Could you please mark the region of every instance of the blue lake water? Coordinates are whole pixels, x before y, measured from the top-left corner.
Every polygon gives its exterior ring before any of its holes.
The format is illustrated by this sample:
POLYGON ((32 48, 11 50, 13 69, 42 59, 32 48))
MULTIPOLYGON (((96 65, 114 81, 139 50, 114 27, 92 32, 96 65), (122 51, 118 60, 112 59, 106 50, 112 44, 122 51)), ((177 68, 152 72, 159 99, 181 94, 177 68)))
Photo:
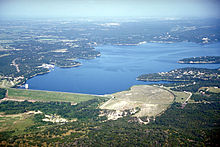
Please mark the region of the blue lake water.
POLYGON ((107 94, 121 91, 127 89, 133 85, 142 84, 149 84, 153 82, 146 82, 136 81, 136 77, 142 74, 148 73, 152 73, 172 70, 177 68, 188 67, 216 68, 220 67, 220 64, 178 64, 177 61, 183 58, 197 56, 201 56, 216 55, 220 56, 220 43, 202 45, 198 44, 185 42, 179 43, 165 44, 159 43, 149 43, 137 46, 100 46, 95 48, 101 52, 101 57, 95 59, 89 60, 79 60, 83 65, 79 67, 69 68, 59 68, 57 67, 49 73, 44 75, 40 75, 30 79, 26 82, 29 84, 30 89, 70 92, 78 93, 93 94, 107 94))

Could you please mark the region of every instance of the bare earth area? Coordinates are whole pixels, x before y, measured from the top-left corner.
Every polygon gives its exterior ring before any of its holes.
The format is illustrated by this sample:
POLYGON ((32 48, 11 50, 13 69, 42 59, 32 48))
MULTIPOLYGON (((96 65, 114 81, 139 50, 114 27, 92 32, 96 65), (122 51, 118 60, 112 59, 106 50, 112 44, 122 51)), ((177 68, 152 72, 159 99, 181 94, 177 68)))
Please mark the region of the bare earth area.
POLYGON ((111 95, 113 99, 111 99, 99 107, 102 109, 121 111, 123 111, 129 109, 134 109, 139 106, 140 110, 140 111, 133 116, 139 117, 146 116, 155 116, 166 110, 168 106, 172 103, 174 99, 174 95, 168 91, 164 89, 157 87, 146 85, 136 85, 138 86, 134 86, 128 91, 124 91, 116 93, 111 95))

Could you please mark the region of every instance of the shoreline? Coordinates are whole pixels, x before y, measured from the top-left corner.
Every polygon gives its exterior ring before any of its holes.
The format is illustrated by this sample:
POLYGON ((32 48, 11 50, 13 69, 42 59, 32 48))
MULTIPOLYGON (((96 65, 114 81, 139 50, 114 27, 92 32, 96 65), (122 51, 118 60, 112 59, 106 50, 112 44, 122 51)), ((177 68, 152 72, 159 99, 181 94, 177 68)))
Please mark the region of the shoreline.
MULTIPOLYGON (((27 81, 28 80, 35 77, 39 75, 42 75, 47 74, 51 72, 51 70, 50 71, 47 67, 48 71, 36 73, 32 75, 31 75, 28 77, 24 78, 24 80, 18 83, 11 87, 5 87, 8 88, 15 88, 22 87, 27 81)), ((77 64, 70 66, 57 66, 55 67, 64 68, 69 68, 78 67, 82 65, 82 63, 77 63, 77 64)), ((51 68, 49 69, 54 69, 55 68, 51 68)))
MULTIPOLYGON (((142 84, 144 85, 133 85, 128 89, 130 90, 124 90, 115 92, 115 93, 99 95, 93 94, 76 93, 70 92, 54 91, 44 90, 28 89, 13 88, 9 88, 6 89, 8 93, 8 90, 9 89, 15 89, 19 91, 23 91, 38 92, 57 93, 55 94, 71 94, 83 96, 88 96, 101 97, 105 98, 114 99, 112 96, 119 93, 124 92, 128 92, 134 87, 140 86, 157 87, 157 88, 165 90, 171 93, 169 90, 163 88, 158 86, 152 85, 142 84)), ((27 99, 23 98, 19 99, 14 97, 9 97, 8 94, 4 97, 4 98, 0 100, 0 104, 3 101, 23 101, 28 100, 26 101, 33 102, 41 101, 43 100, 33 99, 27 99)))

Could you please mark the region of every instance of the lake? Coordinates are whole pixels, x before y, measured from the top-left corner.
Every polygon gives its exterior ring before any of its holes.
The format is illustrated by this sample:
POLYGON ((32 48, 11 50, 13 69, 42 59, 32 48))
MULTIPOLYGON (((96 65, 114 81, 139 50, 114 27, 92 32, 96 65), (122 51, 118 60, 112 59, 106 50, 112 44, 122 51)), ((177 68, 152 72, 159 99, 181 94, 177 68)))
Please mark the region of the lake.
POLYGON ((103 94, 108 94, 126 90, 133 85, 142 84, 150 84, 154 82, 146 82, 136 81, 136 77, 142 74, 148 73, 163 72, 178 68, 189 67, 216 68, 220 67, 220 64, 178 64, 177 62, 178 60, 186 57, 216 55, 220 56, 220 43, 210 44, 205 44, 205 45, 193 43, 185 42, 179 43, 173 43, 169 44, 163 43, 148 43, 137 46, 100 46, 95 49, 101 52, 101 56, 95 59, 89 60, 79 60, 83 65, 78 67, 68 68, 59 68, 57 67, 48 74, 40 75, 32 78, 27 81, 30 89, 46 90, 53 91, 71 92, 75 93, 96 94, 100 95, 103 94))

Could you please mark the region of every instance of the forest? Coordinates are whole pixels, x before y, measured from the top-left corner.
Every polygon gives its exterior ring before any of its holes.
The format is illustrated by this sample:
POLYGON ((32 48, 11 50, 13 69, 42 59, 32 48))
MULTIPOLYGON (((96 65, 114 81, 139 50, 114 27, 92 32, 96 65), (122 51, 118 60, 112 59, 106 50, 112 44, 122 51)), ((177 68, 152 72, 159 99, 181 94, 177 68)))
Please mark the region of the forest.
POLYGON ((4 98, 6 93, 6 89, 4 89, 0 88, 0 99, 4 98))

